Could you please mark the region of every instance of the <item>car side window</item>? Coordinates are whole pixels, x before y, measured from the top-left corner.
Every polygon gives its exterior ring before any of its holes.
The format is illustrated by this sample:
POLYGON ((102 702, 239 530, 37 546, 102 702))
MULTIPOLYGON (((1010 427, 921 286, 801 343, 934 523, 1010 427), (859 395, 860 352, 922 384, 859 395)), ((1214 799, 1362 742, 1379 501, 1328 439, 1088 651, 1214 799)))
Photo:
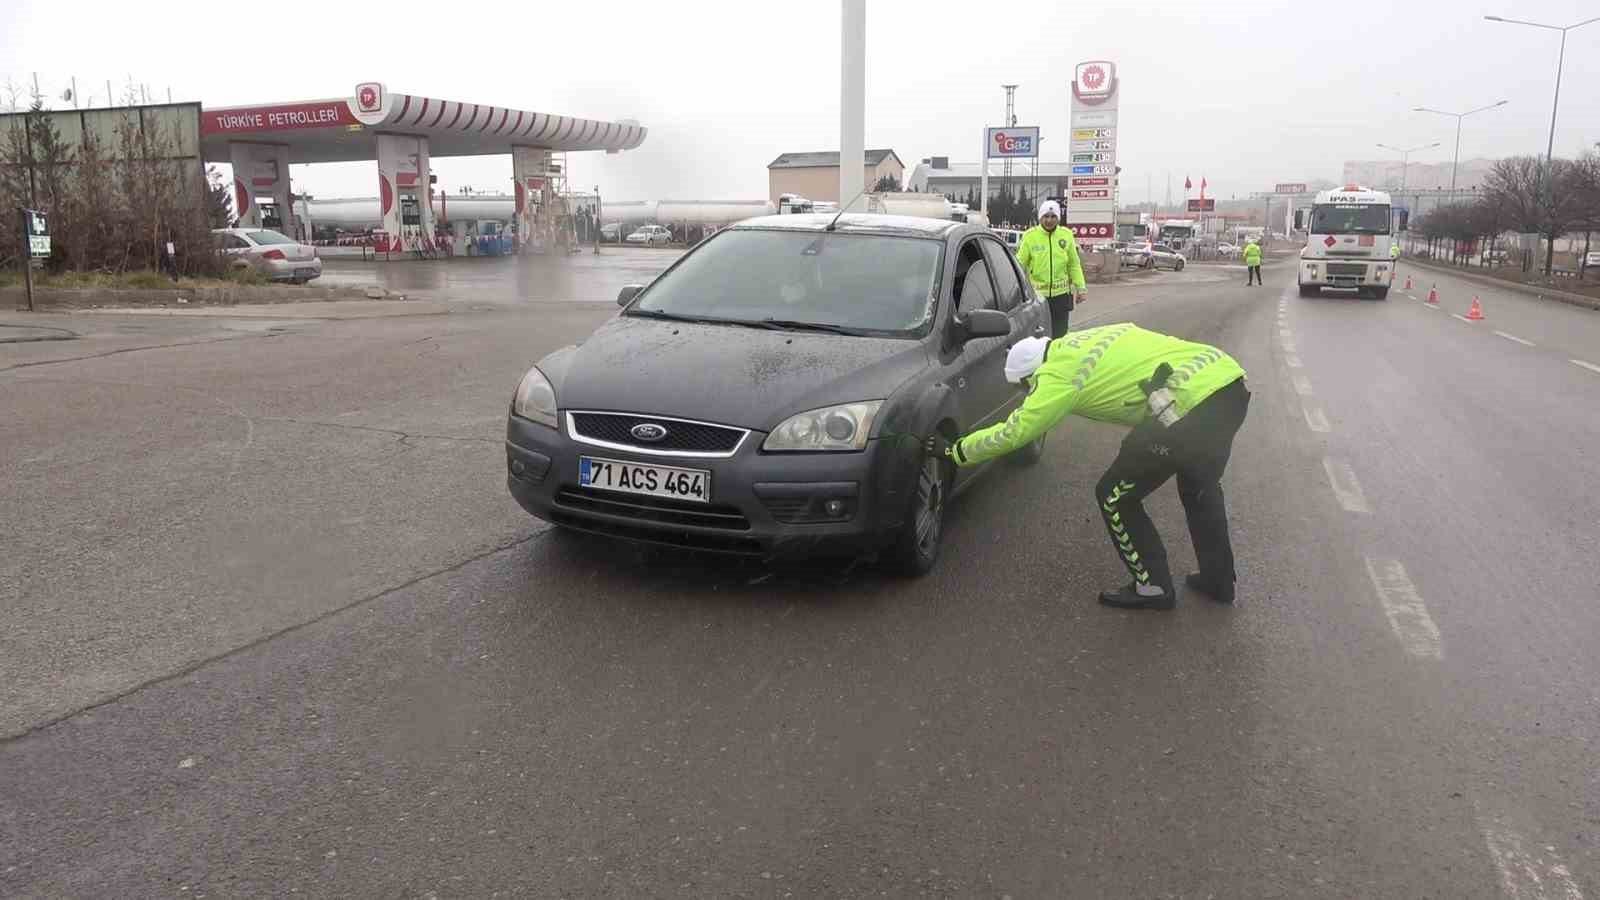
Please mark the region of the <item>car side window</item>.
POLYGON ((1012 254, 1000 243, 990 240, 981 240, 980 243, 988 266, 993 275, 996 286, 998 309, 1008 312, 1020 305, 1025 297, 1012 254))
POLYGON ((251 245, 241 237, 232 234, 228 234, 223 236, 225 245, 228 249, 248 249, 251 245))
POLYGON ((978 240, 971 240, 962 246, 957 264, 955 287, 955 308, 958 313, 965 314, 973 310, 985 308, 996 308, 995 291, 990 277, 988 264, 984 260, 978 240))

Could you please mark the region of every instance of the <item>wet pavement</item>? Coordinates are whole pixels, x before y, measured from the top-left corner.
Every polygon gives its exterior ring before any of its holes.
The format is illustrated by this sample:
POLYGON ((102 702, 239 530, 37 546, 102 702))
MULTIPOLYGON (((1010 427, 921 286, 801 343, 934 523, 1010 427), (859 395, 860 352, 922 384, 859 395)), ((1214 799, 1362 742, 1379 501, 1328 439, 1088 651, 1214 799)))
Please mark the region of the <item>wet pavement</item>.
MULTIPOLYGON (((1248 369, 1253 399, 1225 481, 1242 579, 1234 608, 1186 592, 1172 613, 1109 611, 1093 595, 1124 580, 1091 493, 1122 431, 1073 421, 1054 434, 1038 467, 997 467, 954 505, 938 570, 909 582, 864 565, 765 567, 558 533, 524 515, 504 489, 504 415, 518 377, 542 354, 584 336, 613 313, 609 295, 670 257, 638 250, 619 266, 491 260, 431 269, 449 314, 347 321, 60 317, 115 331, 115 343, 0 346, 0 475, 7 514, 0 524, 0 896, 575 896, 1594 897, 1600 890, 1600 707, 1597 423, 1581 414, 1600 387, 1600 314, 1484 291, 1490 323, 1459 320, 1468 286, 1441 281, 1443 312, 1394 292, 1387 302, 1295 297, 1292 268, 1268 266, 1266 287, 1189 271, 1095 289, 1073 325, 1128 321, 1222 346, 1248 369)), ((1180 575, 1193 565, 1179 501, 1169 486, 1148 501, 1180 575)))
POLYGON ((647 283, 681 256, 681 249, 620 247, 607 245, 596 255, 591 248, 565 256, 527 254, 513 257, 467 257, 442 260, 366 261, 343 258, 326 258, 320 286, 361 286, 374 284, 415 298, 509 306, 529 302, 587 302, 614 303, 619 289, 628 284, 647 283))

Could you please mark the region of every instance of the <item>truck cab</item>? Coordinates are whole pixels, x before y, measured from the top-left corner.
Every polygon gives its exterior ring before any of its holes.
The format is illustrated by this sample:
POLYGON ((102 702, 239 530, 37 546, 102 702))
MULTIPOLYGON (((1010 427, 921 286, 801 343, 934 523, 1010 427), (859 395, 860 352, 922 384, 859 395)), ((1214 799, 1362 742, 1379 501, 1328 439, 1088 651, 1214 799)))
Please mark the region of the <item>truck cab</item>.
POLYGON ((1324 289, 1353 291, 1359 296, 1385 300, 1396 272, 1390 248, 1406 228, 1408 215, 1402 211, 1396 221, 1388 193, 1352 184, 1339 189, 1318 192, 1311 209, 1295 211, 1295 228, 1308 232, 1307 242, 1301 253, 1298 276, 1299 294, 1304 297, 1318 295, 1324 289))

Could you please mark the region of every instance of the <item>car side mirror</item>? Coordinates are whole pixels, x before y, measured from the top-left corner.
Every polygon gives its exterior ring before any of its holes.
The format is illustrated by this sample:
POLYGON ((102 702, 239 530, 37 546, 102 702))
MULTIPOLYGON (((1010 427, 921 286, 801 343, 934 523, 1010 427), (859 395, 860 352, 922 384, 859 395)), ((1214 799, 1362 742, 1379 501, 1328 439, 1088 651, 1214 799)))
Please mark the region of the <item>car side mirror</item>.
POLYGON ((963 319, 958 321, 962 344, 976 339, 1008 336, 1011 331, 1011 320, 1002 312, 990 309, 979 309, 971 312, 963 319))
POLYGON ((621 288, 617 297, 617 304, 623 307, 627 306, 643 289, 645 285, 635 284, 630 284, 621 288))
POLYGON ((1398 231, 1405 232, 1408 230, 1409 215, 1409 211, 1400 211, 1398 214, 1398 231))
POLYGON ((1305 229, 1304 214, 1304 210, 1296 210, 1294 214, 1294 228, 1297 232, 1305 229))

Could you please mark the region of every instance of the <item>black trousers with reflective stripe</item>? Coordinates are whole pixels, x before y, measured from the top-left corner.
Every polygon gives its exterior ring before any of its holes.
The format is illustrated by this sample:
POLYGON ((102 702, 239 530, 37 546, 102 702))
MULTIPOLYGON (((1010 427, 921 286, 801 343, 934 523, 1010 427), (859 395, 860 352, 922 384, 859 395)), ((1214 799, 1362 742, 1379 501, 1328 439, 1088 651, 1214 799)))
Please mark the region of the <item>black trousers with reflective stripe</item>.
POLYGON ((1070 314, 1075 304, 1073 293, 1068 292, 1046 299, 1051 313, 1052 321, 1052 339, 1059 338, 1067 334, 1070 314))
POLYGON ((1221 479, 1230 457, 1233 441, 1246 416, 1250 395, 1242 377, 1217 391, 1169 428, 1151 420, 1131 430, 1123 441, 1119 454, 1097 484, 1096 499, 1117 553, 1137 584, 1157 585, 1171 592, 1173 583, 1162 538, 1143 507, 1143 499, 1175 475, 1202 578, 1212 584, 1232 584, 1236 577, 1221 479))

